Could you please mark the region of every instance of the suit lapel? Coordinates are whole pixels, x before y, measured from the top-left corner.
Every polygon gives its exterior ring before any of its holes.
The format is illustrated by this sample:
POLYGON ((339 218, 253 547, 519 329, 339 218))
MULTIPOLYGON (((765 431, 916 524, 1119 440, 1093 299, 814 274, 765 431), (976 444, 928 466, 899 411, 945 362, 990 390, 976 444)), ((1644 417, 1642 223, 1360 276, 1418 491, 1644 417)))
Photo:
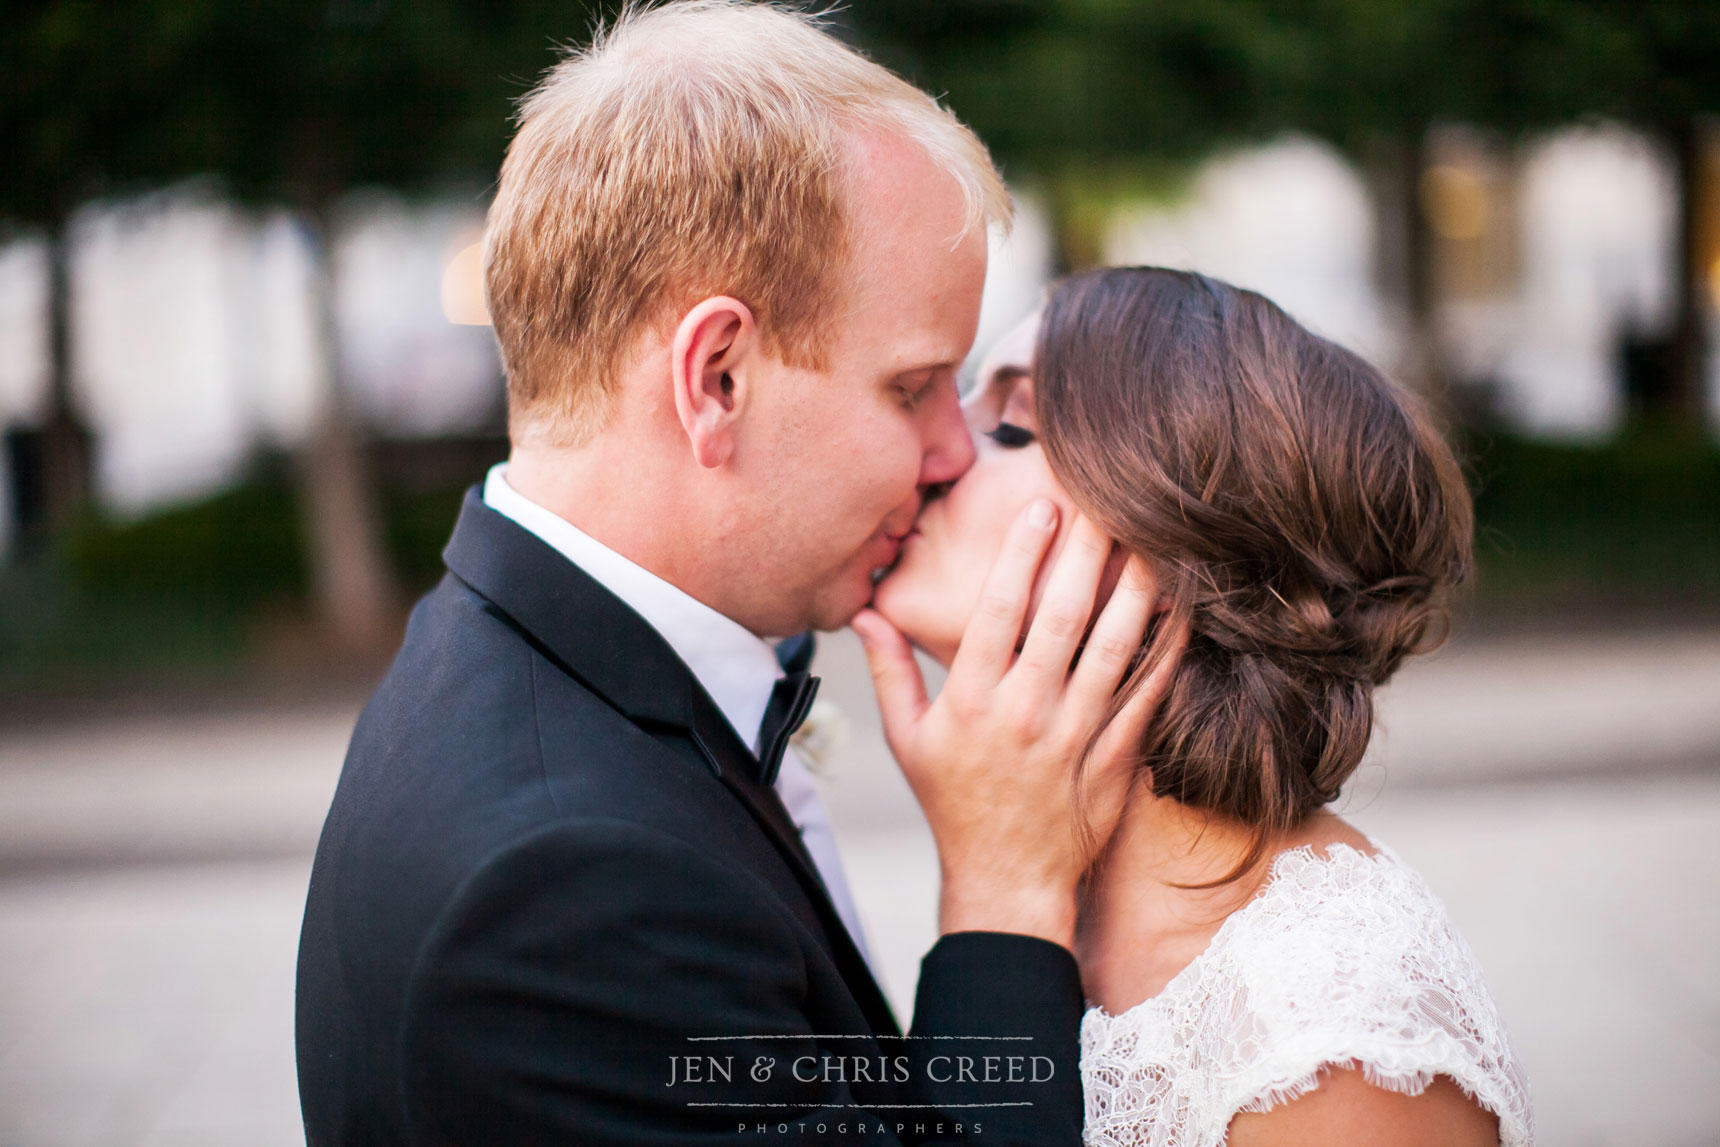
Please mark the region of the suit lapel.
POLYGON ((899 1034, 897 1023, 889 1005, 839 913, 796 827, 775 789, 758 781, 756 758, 739 741, 732 728, 701 689, 689 731, 697 747, 732 794, 742 803, 790 864, 816 910, 834 960, 877 1034, 899 1034))
POLYGON ((886 1001, 841 919, 796 828, 773 788, 758 782, 758 761, 667 641, 624 602, 534 534, 486 506, 475 487, 467 493, 455 531, 443 555, 449 571, 507 615, 559 666, 636 724, 686 731, 709 767, 763 831, 804 890, 822 926, 826 947, 876 1033, 896 1034, 900 1031, 886 1001))

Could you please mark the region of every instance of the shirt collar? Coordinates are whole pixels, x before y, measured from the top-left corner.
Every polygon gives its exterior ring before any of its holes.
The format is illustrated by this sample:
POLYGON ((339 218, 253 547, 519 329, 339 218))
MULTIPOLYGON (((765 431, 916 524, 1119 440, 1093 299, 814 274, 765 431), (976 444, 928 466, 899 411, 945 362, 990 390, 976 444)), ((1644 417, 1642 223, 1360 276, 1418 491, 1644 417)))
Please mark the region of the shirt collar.
POLYGON ((506 462, 490 468, 482 491, 485 504, 540 538, 626 603, 662 636, 691 671, 745 743, 756 747, 760 728, 775 682, 782 673, 772 647, 749 630, 591 537, 562 518, 519 493, 505 480, 506 462))

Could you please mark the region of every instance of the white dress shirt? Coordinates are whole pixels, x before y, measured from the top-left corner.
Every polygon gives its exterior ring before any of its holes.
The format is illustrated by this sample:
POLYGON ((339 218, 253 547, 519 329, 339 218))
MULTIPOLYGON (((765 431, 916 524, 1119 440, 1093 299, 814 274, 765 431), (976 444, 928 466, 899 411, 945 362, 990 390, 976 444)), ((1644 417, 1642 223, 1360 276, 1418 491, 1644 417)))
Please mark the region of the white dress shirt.
MULTIPOLYGON (((669 643, 743 740, 757 751, 762 721, 775 684, 784 674, 770 644, 735 622, 613 550, 513 489, 505 479, 506 462, 490 469, 482 493, 486 505, 539 537, 633 609, 669 643)), ((843 869, 829 817, 811 775, 791 744, 784 756, 775 787, 817 867, 840 916, 863 955, 870 959, 843 869)))

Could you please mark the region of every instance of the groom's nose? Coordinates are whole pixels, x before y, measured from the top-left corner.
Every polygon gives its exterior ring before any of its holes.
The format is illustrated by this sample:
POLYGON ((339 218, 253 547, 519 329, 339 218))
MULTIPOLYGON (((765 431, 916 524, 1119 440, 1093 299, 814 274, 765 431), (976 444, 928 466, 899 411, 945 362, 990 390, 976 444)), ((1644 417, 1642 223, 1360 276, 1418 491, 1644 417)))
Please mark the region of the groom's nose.
POLYGON ((972 436, 963 412, 956 388, 952 385, 943 389, 925 412, 922 421, 922 465, 918 484, 924 487, 950 483, 961 477, 974 462, 975 452, 972 436))

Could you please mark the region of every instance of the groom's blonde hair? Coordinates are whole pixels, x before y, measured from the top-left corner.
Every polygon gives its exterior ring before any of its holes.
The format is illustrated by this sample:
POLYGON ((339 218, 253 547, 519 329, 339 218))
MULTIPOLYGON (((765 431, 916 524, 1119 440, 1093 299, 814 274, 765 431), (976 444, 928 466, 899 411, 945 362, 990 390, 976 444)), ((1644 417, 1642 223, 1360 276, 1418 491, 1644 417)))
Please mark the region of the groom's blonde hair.
POLYGON ((553 69, 523 102, 487 221, 485 293, 508 376, 512 437, 569 446, 586 441, 607 423, 625 359, 647 327, 666 323, 699 298, 731 294, 753 309, 766 348, 792 366, 825 369, 827 317, 839 305, 851 235, 846 189, 847 139, 855 131, 878 131, 913 140, 960 185, 970 227, 1009 224, 1010 199, 986 150, 975 135, 935 100, 827 34, 814 16, 790 8, 730 0, 687 0, 655 7, 633 5, 553 69))

